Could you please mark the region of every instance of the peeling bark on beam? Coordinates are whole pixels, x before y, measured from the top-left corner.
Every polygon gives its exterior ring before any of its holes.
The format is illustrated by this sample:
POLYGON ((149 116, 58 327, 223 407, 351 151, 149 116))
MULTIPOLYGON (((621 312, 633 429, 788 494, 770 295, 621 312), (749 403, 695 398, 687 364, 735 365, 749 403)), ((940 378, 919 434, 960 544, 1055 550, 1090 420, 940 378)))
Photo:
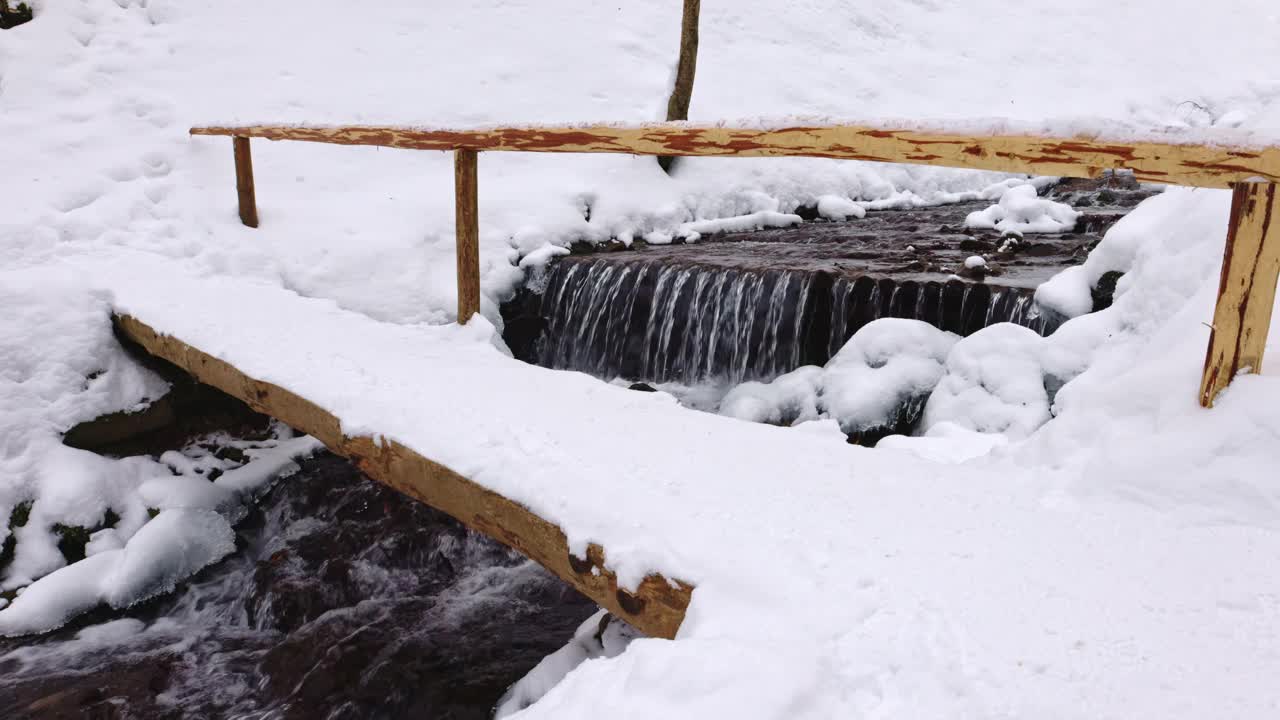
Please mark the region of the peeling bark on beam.
POLYGON ((1068 177, 1098 177, 1104 170, 1130 169, 1140 181, 1219 188, 1257 178, 1280 182, 1280 148, 1229 148, 1188 144, 1103 142, 1085 138, 1049 138, 1018 135, 979 136, 842 125, 758 129, 666 124, 632 126, 524 127, 471 130, 435 130, 400 127, 361 126, 311 127, 295 126, 193 127, 192 135, 215 135, 443 151, 455 150, 641 154, 675 156, 807 156, 943 166, 1068 177))
POLYGON ((634 594, 618 589, 615 573, 604 569, 605 552, 598 545, 589 546, 586 558, 571 557, 564 532, 521 505, 491 491, 397 443, 343 435, 339 419, 308 400, 278 386, 248 377, 236 368, 173 337, 163 335, 135 317, 120 315, 115 318, 117 331, 149 353, 176 365, 202 382, 220 389, 254 408, 322 441, 330 450, 355 462, 365 474, 403 493, 451 515, 469 527, 506 544, 547 568, 591 599, 652 637, 673 638, 683 619, 693 587, 655 575, 647 576, 634 594))
POLYGON ((1215 398, 1239 372, 1260 373, 1275 298, 1277 279, 1280 274, 1280 194, 1275 183, 1245 183, 1235 186, 1219 290, 1200 393, 1200 402, 1203 407, 1212 407, 1215 398))

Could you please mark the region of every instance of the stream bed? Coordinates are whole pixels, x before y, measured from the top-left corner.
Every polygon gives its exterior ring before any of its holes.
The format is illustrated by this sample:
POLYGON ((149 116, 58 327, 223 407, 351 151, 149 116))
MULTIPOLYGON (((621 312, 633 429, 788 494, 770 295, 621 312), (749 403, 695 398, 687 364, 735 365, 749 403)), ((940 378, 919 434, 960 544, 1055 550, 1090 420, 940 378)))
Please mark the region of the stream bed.
POLYGON ((537 565, 441 513, 366 478, 342 458, 323 453, 303 462, 300 471, 278 481, 237 528, 237 551, 167 595, 124 611, 98 611, 52 633, 32 638, 0 639, 0 717, 10 720, 30 718, 149 718, 488 718, 504 691, 548 654, 560 648, 598 607, 537 565))

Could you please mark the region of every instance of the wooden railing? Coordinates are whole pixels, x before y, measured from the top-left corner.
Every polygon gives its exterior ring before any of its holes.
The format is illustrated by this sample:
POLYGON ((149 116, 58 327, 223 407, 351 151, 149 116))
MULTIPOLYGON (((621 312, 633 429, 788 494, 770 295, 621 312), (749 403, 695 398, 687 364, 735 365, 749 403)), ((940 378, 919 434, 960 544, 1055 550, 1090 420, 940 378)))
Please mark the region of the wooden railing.
POLYGON ((458 320, 464 324, 480 307, 478 244, 477 153, 495 151, 633 154, 667 156, 776 157, 803 156, 943 166, 1041 175, 1094 178, 1108 170, 1131 170, 1139 181, 1212 188, 1232 188, 1234 195, 1219 292, 1200 391, 1200 404, 1210 408, 1217 394, 1239 373, 1260 371, 1280 267, 1280 217, 1276 185, 1280 180, 1280 147, 1249 148, 1170 142, 1111 142, 1085 138, 1057 138, 1026 135, 965 135, 852 125, 823 125, 755 128, 676 124, 522 127, 456 130, 379 126, 302 127, 294 126, 192 127, 191 134, 234 137, 240 217, 250 227, 259 225, 248 140, 256 138, 455 152, 457 216, 458 320))

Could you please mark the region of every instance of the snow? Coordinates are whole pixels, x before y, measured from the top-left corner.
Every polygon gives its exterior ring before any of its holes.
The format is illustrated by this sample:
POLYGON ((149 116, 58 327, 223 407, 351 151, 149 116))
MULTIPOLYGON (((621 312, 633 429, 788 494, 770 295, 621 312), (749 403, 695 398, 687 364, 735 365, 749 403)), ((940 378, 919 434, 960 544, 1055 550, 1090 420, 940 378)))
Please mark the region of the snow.
POLYGON ((681 236, 691 236, 696 239, 699 235, 730 232, 740 232, 770 228, 788 227, 804 221, 797 215, 768 210, 765 210, 729 218, 700 220, 681 224, 676 233, 681 236))
MULTIPOLYGON (((145 457, 113 459, 56 444, 56 439, 41 444, 42 453, 29 460, 41 464, 26 524, 16 530, 15 553, 4 580, 6 589, 23 588, 11 605, 0 610, 0 636, 47 631, 104 602, 119 609, 172 589, 178 582, 234 549, 230 524, 242 518, 254 496, 273 480, 296 469, 295 459, 315 452, 320 443, 306 436, 261 442, 223 442, 226 447, 242 446, 250 461, 240 466, 215 458, 197 442, 182 453, 165 453, 158 462, 145 457), (122 516, 115 526, 94 531, 85 549, 86 559, 68 565, 58 548, 54 523, 87 527, 100 525, 108 507, 122 516), (213 468, 222 473, 212 482, 202 473, 213 468), (149 509, 160 510, 153 518, 148 518, 149 509), (107 486, 110 493, 93 493, 107 486)), ((277 428, 278 438, 289 430, 277 428)))
POLYGON ((731 389, 720 402, 719 414, 743 420, 778 425, 790 425, 825 419, 834 419, 845 434, 897 426, 902 408, 913 408, 916 412, 943 376, 944 362, 959 337, 921 321, 895 318, 883 318, 864 325, 823 368, 803 367, 767 382, 745 382, 731 389))
POLYGON ((59 627, 72 617, 104 602, 115 608, 125 607, 173 589, 177 582, 234 550, 234 535, 226 519, 214 512, 195 510, 169 510, 162 512, 140 529, 122 549, 100 552, 45 576, 25 589, 8 607, 0 611, 0 635, 16 635, 43 631, 59 627))
POLYGON ((958 341, 946 358, 945 368, 924 409, 922 426, 926 431, 937 423, 949 422, 977 432, 1001 433, 1015 440, 1025 437, 1049 420, 1050 399, 1045 386, 1041 356, 1043 339, 1031 329, 1010 323, 997 323, 958 341))
MULTIPOLYGON (((1127 273, 1134 265, 1138 251, 1143 245, 1152 229, 1144 224, 1131 221, 1114 227, 1090 254, 1083 264, 1063 271, 1040 286, 1036 294, 1037 303, 1067 317, 1075 317, 1090 312, 1093 304, 1091 291, 1106 272, 1127 273)), ((1201 214, 1189 216, 1203 223, 1210 220, 1210 216, 1201 214)), ((1116 290, 1118 295, 1129 282, 1122 279, 1116 290)), ((1163 205, 1163 201, 1153 201, 1147 208, 1163 205)), ((1202 224, 1197 230, 1208 233, 1210 229, 1202 224)), ((1159 231, 1173 231, 1172 226, 1159 231)), ((1186 195, 1178 194, 1185 200, 1186 195)), ((1196 197, 1202 201, 1205 197, 1196 197)), ((1214 197, 1210 192, 1207 197, 1214 197)))
POLYGON ((768 383, 752 381, 742 383, 729 391, 721 401, 719 410, 720 414, 742 420, 777 425, 790 425, 819 418, 818 400, 819 386, 823 373, 822 369, 815 366, 806 366, 778 377, 768 383))
POLYGON ((876 449, 907 452, 940 463, 958 463, 985 456, 996 449, 1008 445, 1010 439, 1004 434, 979 432, 951 422, 939 422, 932 425, 924 434, 915 436, 893 435, 884 437, 876 445, 876 449))
POLYGON ((1034 187, 1029 184, 1007 189, 1001 196, 998 203, 984 210, 971 212, 965 219, 966 227, 977 229, 993 229, 1004 234, 1023 235, 1031 233, 1063 233, 1073 229, 1081 213, 1068 205, 1047 199, 1039 198, 1034 187))
POLYGON ((865 216, 866 212, 865 208, 848 198, 834 195, 821 195, 817 201, 817 210, 820 216, 829 220, 842 221, 851 218, 861 218, 865 216))
POLYGON ((981 268, 985 268, 987 264, 984 258, 980 256, 969 256, 964 262, 964 267, 969 270, 976 270, 981 268))
MULTIPOLYGON (((557 245, 650 237, 672 241, 685 224, 793 211, 834 195, 868 210, 970 198, 1031 200, 1024 180, 986 173, 811 159, 687 159, 670 179, 648 157, 490 154, 480 158, 483 317, 452 327, 455 296, 450 159, 441 154, 254 141, 261 229, 237 224, 229 142, 186 136, 187 127, 221 120, 439 125, 654 120, 662 112, 676 40, 673 5, 476 2, 434 6, 398 1, 361 13, 340 2, 41 2, 35 22, 0 33, 0 132, 6 139, 0 253, 0 517, 33 503, 2 588, 28 588, 0 612, 3 628, 47 628, 82 608, 157 592, 225 549, 221 494, 174 493, 150 523, 139 488, 171 471, 150 459, 105 459, 60 445, 59 432, 102 413, 135 408, 166 389, 115 345, 107 318, 121 308, 339 414, 347 431, 383 433, 528 506, 562 527, 575 547, 599 541, 625 584, 655 570, 698 585, 677 641, 635 640, 619 656, 580 663, 521 717, 1274 717, 1279 530, 1280 382, 1273 369, 1238 379, 1208 413, 1195 404, 1229 203, 1225 192, 1172 190, 1145 202, 1112 230, 1084 268, 1044 291, 1047 305, 1077 311, 1102 272, 1124 270, 1112 308, 1073 319, 1045 341, 1003 330, 958 342, 947 357, 926 436, 872 450, 832 441, 830 419, 785 429, 684 410, 665 398, 519 364, 496 348, 497 304, 557 245), (53 522, 100 523, 108 506, 121 517, 85 560, 66 567, 48 530, 53 522), (122 558, 169 547, 144 568, 122 558), (923 440, 955 441, 931 456, 923 440)), ((1280 92, 1266 70, 1280 61, 1275 3, 1247 0, 1225 12, 1206 3, 1084 0, 1055 10, 1048 32, 1044 7, 982 0, 957 9, 942 3, 705 5, 693 120, 792 115, 879 119, 917 127, 1258 143, 1280 139, 1280 92)))

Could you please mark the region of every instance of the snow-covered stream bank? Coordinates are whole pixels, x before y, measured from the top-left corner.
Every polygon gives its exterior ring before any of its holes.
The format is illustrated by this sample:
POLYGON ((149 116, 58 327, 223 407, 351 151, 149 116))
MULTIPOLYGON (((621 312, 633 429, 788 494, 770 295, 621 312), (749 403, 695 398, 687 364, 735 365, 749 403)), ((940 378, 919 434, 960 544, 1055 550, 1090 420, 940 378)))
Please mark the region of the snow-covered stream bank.
POLYGON ((85 717, 138 718, 286 718, 357 717, 488 718, 505 689, 564 642, 597 607, 537 566, 487 538, 465 530, 450 518, 365 478, 343 460, 324 454, 303 462, 300 472, 276 484, 237 528, 236 553, 187 581, 174 593, 124 611, 99 610, 58 631, 39 637, 0 640, 0 716, 10 720, 85 717))

